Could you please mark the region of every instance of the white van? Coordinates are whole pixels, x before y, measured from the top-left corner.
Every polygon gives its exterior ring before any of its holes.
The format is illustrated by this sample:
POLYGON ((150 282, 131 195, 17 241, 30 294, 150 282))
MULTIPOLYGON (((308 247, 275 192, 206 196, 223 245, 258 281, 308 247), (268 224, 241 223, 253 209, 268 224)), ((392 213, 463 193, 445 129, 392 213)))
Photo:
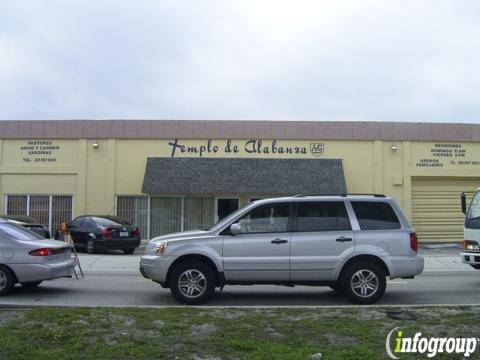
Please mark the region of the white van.
POLYGON ((470 265, 474 268, 480 270, 480 187, 474 194, 467 211, 465 192, 461 194, 461 198, 462 212, 466 215, 464 227, 464 252, 461 253, 462 262, 470 265))

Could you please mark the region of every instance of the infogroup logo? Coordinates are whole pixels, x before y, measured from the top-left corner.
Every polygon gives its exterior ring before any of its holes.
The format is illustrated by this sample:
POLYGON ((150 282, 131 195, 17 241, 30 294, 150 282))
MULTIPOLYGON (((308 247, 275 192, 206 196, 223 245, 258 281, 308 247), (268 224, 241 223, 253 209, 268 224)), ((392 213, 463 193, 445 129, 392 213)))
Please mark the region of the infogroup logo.
POLYGON ((438 353, 459 354, 468 357, 475 352, 479 339, 475 338, 433 337, 422 337, 422 333, 418 332, 412 337, 406 337, 403 331, 400 327, 396 327, 389 332, 386 338, 386 351, 390 358, 394 359, 398 359, 401 354, 415 353, 424 354, 429 358, 434 358, 438 353))

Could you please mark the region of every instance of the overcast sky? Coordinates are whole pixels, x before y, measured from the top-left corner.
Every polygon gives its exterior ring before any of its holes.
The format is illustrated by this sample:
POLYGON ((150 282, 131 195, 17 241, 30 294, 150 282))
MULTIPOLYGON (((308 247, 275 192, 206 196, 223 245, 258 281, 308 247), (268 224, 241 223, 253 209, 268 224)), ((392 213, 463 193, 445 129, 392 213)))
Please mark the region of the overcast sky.
POLYGON ((480 2, 464 0, 373 1, 293 0, 218 0, 132 1, 106 0, 56 1, 0 0, 0 119, 261 119, 468 122, 480 122, 480 2))

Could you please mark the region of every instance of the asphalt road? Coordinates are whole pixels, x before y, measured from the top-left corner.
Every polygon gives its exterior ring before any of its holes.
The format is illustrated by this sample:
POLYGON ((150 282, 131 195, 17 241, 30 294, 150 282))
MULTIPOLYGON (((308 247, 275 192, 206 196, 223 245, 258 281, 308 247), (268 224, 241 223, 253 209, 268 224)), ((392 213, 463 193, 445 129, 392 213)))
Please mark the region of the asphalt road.
MULTIPOLYGON (((0 298, 0 305, 20 305, 35 306, 39 305, 60 306, 154 306, 179 305, 171 296, 168 289, 164 289, 134 271, 117 271, 106 274, 101 272, 90 271, 83 280, 65 279, 44 282, 37 289, 25 289, 19 286, 10 294, 0 298)), ((448 272, 436 271, 430 273, 426 273, 412 280, 393 280, 388 283, 386 295, 377 305, 413 305, 436 304, 480 304, 480 271, 462 271, 448 272)), ((207 305, 220 306, 293 306, 350 305, 343 297, 326 287, 309 287, 301 286, 290 288, 279 286, 258 285, 254 286, 226 286, 221 294, 217 294, 207 305)))
MULTIPOLYGON (((142 277, 138 270, 139 258, 144 251, 138 249, 134 255, 125 255, 120 251, 111 251, 107 253, 91 255, 79 254, 82 267, 85 273, 85 279, 80 280, 70 279, 60 279, 43 282, 38 288, 28 289, 17 286, 10 294, 0 297, 0 305, 53 306, 162 306, 179 305, 170 294, 170 291, 153 282, 142 277)), ((458 249, 439 248, 433 250, 421 249, 420 254, 425 258, 425 269, 423 274, 413 279, 396 279, 388 282, 386 294, 377 305, 385 305, 480 304, 480 271, 474 270, 460 261, 458 249)), ((292 288, 272 285, 257 285, 253 286, 227 286, 205 305, 220 306, 328 306, 351 305, 345 298, 327 287, 315 287, 297 286, 292 288)))

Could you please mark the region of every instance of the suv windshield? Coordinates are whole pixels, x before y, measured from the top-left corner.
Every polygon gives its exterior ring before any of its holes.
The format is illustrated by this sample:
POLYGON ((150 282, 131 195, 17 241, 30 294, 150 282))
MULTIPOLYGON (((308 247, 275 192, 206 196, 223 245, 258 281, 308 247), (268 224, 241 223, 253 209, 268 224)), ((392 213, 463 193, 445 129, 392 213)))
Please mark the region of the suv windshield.
POLYGON ((476 229, 480 229, 480 191, 478 191, 475 195, 470 204, 465 223, 465 227, 467 228, 476 229))

